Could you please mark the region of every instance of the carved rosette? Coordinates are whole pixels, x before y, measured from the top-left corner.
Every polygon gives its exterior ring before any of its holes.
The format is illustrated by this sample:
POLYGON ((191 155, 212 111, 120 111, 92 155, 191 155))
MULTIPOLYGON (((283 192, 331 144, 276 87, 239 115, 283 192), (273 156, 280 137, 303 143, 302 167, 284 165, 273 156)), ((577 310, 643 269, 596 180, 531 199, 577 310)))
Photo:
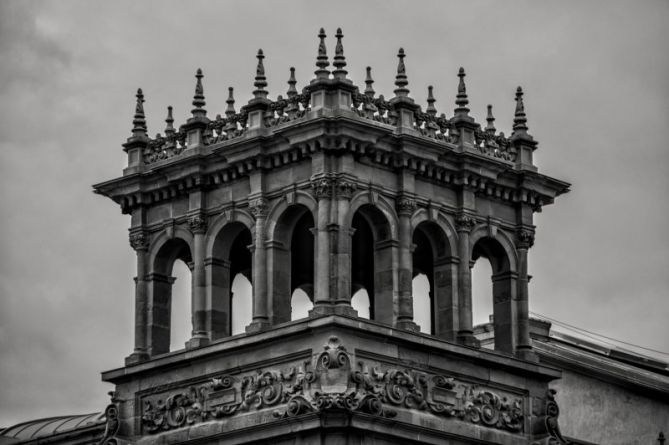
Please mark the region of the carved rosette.
POLYGON ((415 200, 412 199, 406 196, 400 196, 396 202, 397 209, 400 216, 411 216, 417 207, 415 200))
POLYGON ((463 231, 468 232, 472 230, 476 223, 476 221, 474 217, 468 214, 464 213, 460 213, 455 217, 455 222, 457 231, 463 231))
POLYGON ((129 236, 129 242, 131 246, 134 250, 144 250, 148 249, 149 240, 147 235, 143 230, 138 232, 132 233, 129 236))
POLYGON ((268 207, 268 202, 264 197, 259 197, 254 199, 249 202, 249 209, 250 211, 256 219, 263 218, 267 216, 269 205, 268 207))
POLYGON ((333 190, 334 182, 332 178, 322 177, 312 180, 311 184, 313 191, 314 196, 319 200, 324 199, 331 199, 333 194, 333 190))
POLYGON ((535 237, 534 232, 527 230, 519 230, 517 233, 517 247, 523 249, 528 249, 532 247, 534 243, 534 239, 535 237))
MULTIPOLYGON (((141 421, 144 432, 153 433, 184 427, 200 422, 269 408, 275 418, 287 418, 313 412, 338 411, 359 412, 388 418, 398 416, 401 411, 420 411, 443 417, 513 432, 522 432, 524 421, 523 401, 522 397, 459 381, 447 376, 431 374, 413 369, 386 367, 378 364, 370 365, 360 361, 357 370, 353 369, 352 358, 337 337, 332 336, 321 352, 310 360, 281 369, 258 370, 254 372, 235 376, 223 375, 185 389, 161 394, 149 394, 142 398, 143 411, 141 421)), ((547 407, 548 414, 555 411, 547 407)))
POLYGON ((188 220, 189 228, 193 234, 202 234, 206 233, 207 227, 207 221, 203 215, 194 215, 188 220))

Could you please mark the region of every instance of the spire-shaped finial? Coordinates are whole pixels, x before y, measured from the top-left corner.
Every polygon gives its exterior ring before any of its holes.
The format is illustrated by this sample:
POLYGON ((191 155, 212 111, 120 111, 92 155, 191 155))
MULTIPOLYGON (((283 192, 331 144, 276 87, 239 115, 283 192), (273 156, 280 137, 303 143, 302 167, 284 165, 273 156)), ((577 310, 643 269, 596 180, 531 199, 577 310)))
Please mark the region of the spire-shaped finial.
POLYGON ((434 104, 436 101, 433 95, 433 86, 431 85, 429 86, 428 87, 428 94, 427 101, 428 105, 426 111, 430 116, 436 116, 437 112, 436 108, 435 108, 434 104))
POLYGON ((341 28, 337 28, 336 36, 337 40, 335 51, 335 55, 333 63, 335 69, 332 73, 335 79, 346 79, 347 72, 344 68, 346 65, 346 63, 342 41, 343 34, 341 28))
POLYGON ((468 113, 470 108, 467 108, 467 104, 469 103, 466 91, 466 88, 464 80, 465 75, 465 71, 463 67, 460 67, 458 74, 459 80, 457 97, 455 102, 458 107, 454 111, 468 113))
POLYGON ((264 66, 263 64, 264 54, 262 49, 259 49, 256 56, 258 60, 256 71, 256 75, 254 85, 256 89, 253 93, 256 98, 266 98, 268 93, 264 89, 267 85, 264 66))
POLYGON ((199 67, 195 76, 197 80, 195 88, 195 92, 192 104, 195 107, 192 111, 193 116, 206 116, 206 112, 203 108, 205 105, 205 100, 202 82, 203 75, 202 71, 199 67))
POLYGON ((516 92, 515 102, 516 100, 516 106, 513 127, 513 131, 515 132, 519 130, 526 131, 528 128, 526 124, 527 120, 524 108, 523 97, 523 93, 522 89, 519 85, 516 92))
POLYGON ((236 112, 234 106, 235 101, 233 95, 234 90, 233 87, 229 87, 228 90, 229 92, 228 97, 226 101, 227 106, 225 112, 226 116, 229 118, 237 113, 236 112))
POLYGON ((146 136, 146 131, 147 129, 144 111, 143 104, 145 102, 143 92, 141 88, 138 88, 136 95, 136 106, 135 113, 133 121, 133 127, 132 131, 134 136, 139 136, 143 135, 146 136))
POLYGON ((287 98, 291 98, 297 95, 298 93, 297 89, 296 88, 295 69, 294 67, 290 67, 290 76, 288 82, 287 82, 289 86, 287 93, 287 98))
POLYGON ((408 96, 409 90, 406 86, 408 85, 408 82, 406 74, 406 70, 404 62, 405 53, 403 48, 400 48, 397 56, 399 59, 395 84, 398 87, 393 91, 397 97, 404 97, 408 96))
POLYGON ((364 94, 369 97, 373 99, 375 92, 372 86, 374 82, 372 78, 371 71, 371 67, 367 66, 369 67, 366 67, 366 77, 365 81, 366 87, 364 91, 364 94))
POLYGON ((322 27, 318 35, 320 40, 318 48, 318 53, 316 65, 318 68, 315 72, 317 79, 327 79, 330 73, 327 69, 329 64, 325 42, 326 33, 322 27))
POLYGON ((492 105, 488 103, 487 108, 487 118, 486 116, 487 125, 485 129, 486 132, 493 134, 496 132, 496 128, 494 127, 494 123, 495 119, 492 112, 492 105))
POLYGON ((165 133, 166 135, 175 133, 175 130, 173 126, 174 119, 173 118, 173 107, 168 105, 167 109, 168 111, 167 116, 165 120, 166 124, 165 133))

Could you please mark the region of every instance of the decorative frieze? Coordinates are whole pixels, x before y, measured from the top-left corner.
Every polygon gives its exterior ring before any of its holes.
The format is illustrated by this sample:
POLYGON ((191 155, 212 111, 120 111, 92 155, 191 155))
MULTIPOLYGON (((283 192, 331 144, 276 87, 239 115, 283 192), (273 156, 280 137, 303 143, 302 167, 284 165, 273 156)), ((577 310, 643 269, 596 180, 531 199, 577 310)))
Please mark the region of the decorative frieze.
POLYGON ((403 369, 359 361, 355 370, 351 355, 336 337, 332 336, 323 350, 314 360, 290 365, 285 369, 260 370, 244 375, 223 375, 208 382, 165 394, 151 395, 142 398, 143 410, 141 421, 144 432, 153 433, 187 426, 199 422, 231 416, 246 412, 271 409, 275 418, 295 417, 305 413, 337 410, 360 412, 382 417, 396 417, 403 411, 416 411, 512 432, 522 432, 524 419, 524 403, 522 398, 506 393, 502 394, 485 387, 458 381, 451 377, 410 369, 403 369))

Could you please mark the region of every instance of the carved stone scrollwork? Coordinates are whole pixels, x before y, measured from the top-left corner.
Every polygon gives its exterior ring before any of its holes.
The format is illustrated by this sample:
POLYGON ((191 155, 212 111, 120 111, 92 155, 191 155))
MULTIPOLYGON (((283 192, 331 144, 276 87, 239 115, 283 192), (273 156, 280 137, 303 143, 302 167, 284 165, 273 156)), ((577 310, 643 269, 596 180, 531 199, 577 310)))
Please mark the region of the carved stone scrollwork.
POLYGON ((200 233, 205 233, 207 229, 207 222, 204 216, 200 215, 193 215, 188 221, 191 232, 195 234, 200 233))
POLYGON ((105 409, 105 415, 106 423, 104 435, 97 445, 116 445, 117 441, 114 439, 120 428, 120 424, 118 408, 116 404, 115 394, 113 391, 109 393, 111 395, 112 401, 105 409))
POLYGON ((406 196, 401 196, 397 199, 397 203, 396 203, 399 215, 411 216, 417 207, 416 201, 406 196))
POLYGON ((131 233, 129 237, 129 241, 131 246, 134 250, 146 250, 148 247, 149 241, 148 237, 146 233, 142 231, 139 232, 131 233))
POLYGON ((465 213, 460 213, 456 216, 455 221, 456 227, 458 231, 465 231, 470 232, 476 223, 476 221, 474 217, 465 213))
POLYGON ((526 230, 520 230, 517 234, 517 248, 523 248, 527 249, 533 246, 535 236, 533 232, 526 230))
POLYGON ((333 190, 334 182, 332 178, 324 177, 312 180, 311 184, 313 191, 314 195, 318 200, 323 199, 331 199, 333 190))
POLYGON ((249 209, 255 218, 263 218, 267 216, 268 208, 268 203, 266 199, 262 197, 259 197, 254 199, 249 202, 249 209))

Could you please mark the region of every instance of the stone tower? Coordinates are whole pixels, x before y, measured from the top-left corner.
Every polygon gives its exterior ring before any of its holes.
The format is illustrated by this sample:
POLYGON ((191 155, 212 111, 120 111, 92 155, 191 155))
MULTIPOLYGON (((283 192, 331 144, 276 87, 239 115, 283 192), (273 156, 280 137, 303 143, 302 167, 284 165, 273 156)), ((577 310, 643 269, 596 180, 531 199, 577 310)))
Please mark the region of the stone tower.
POLYGON ((159 443, 488 444, 563 443, 557 424, 557 408, 547 384, 561 373, 538 363, 532 351, 529 334, 527 254, 534 238, 533 214, 568 190, 569 184, 538 173, 532 155, 538 144, 528 132, 521 87, 516 92, 516 109, 510 138, 496 131, 490 105, 484 128, 470 115, 464 70, 460 68, 454 112, 450 117, 437 112, 431 86, 425 110, 410 97, 404 50, 399 49, 394 95, 388 100, 375 94, 370 67, 363 92, 347 76, 341 29, 337 29, 334 56, 330 64, 325 32, 320 29, 315 76, 299 93, 292 68, 285 96, 269 99, 262 50, 258 51, 253 98, 237 112, 231 87, 224 116, 207 117, 201 69, 197 71, 192 116, 177 129, 169 106, 164 135, 147 136, 142 90, 138 90, 132 135, 123 146, 129 162, 121 177, 94 186, 96 192, 114 200, 131 219, 130 242, 137 255, 135 345, 123 368, 103 373, 103 379, 116 385, 106 441, 120 443, 159 443), (489 259, 492 268, 495 350, 480 348, 472 333, 471 266, 480 256, 489 259), (192 336, 183 349, 170 352, 172 268, 177 259, 186 262, 192 271, 192 336), (252 282, 252 319, 244 334, 231 336, 231 285, 239 273, 252 282), (423 272, 429 283, 431 325, 420 331, 413 318, 412 278, 423 272), (296 288, 305 292, 313 304, 308 317, 291 321, 291 299, 296 288), (351 304, 352 294, 364 288, 370 299, 370 319, 360 318, 351 304))

